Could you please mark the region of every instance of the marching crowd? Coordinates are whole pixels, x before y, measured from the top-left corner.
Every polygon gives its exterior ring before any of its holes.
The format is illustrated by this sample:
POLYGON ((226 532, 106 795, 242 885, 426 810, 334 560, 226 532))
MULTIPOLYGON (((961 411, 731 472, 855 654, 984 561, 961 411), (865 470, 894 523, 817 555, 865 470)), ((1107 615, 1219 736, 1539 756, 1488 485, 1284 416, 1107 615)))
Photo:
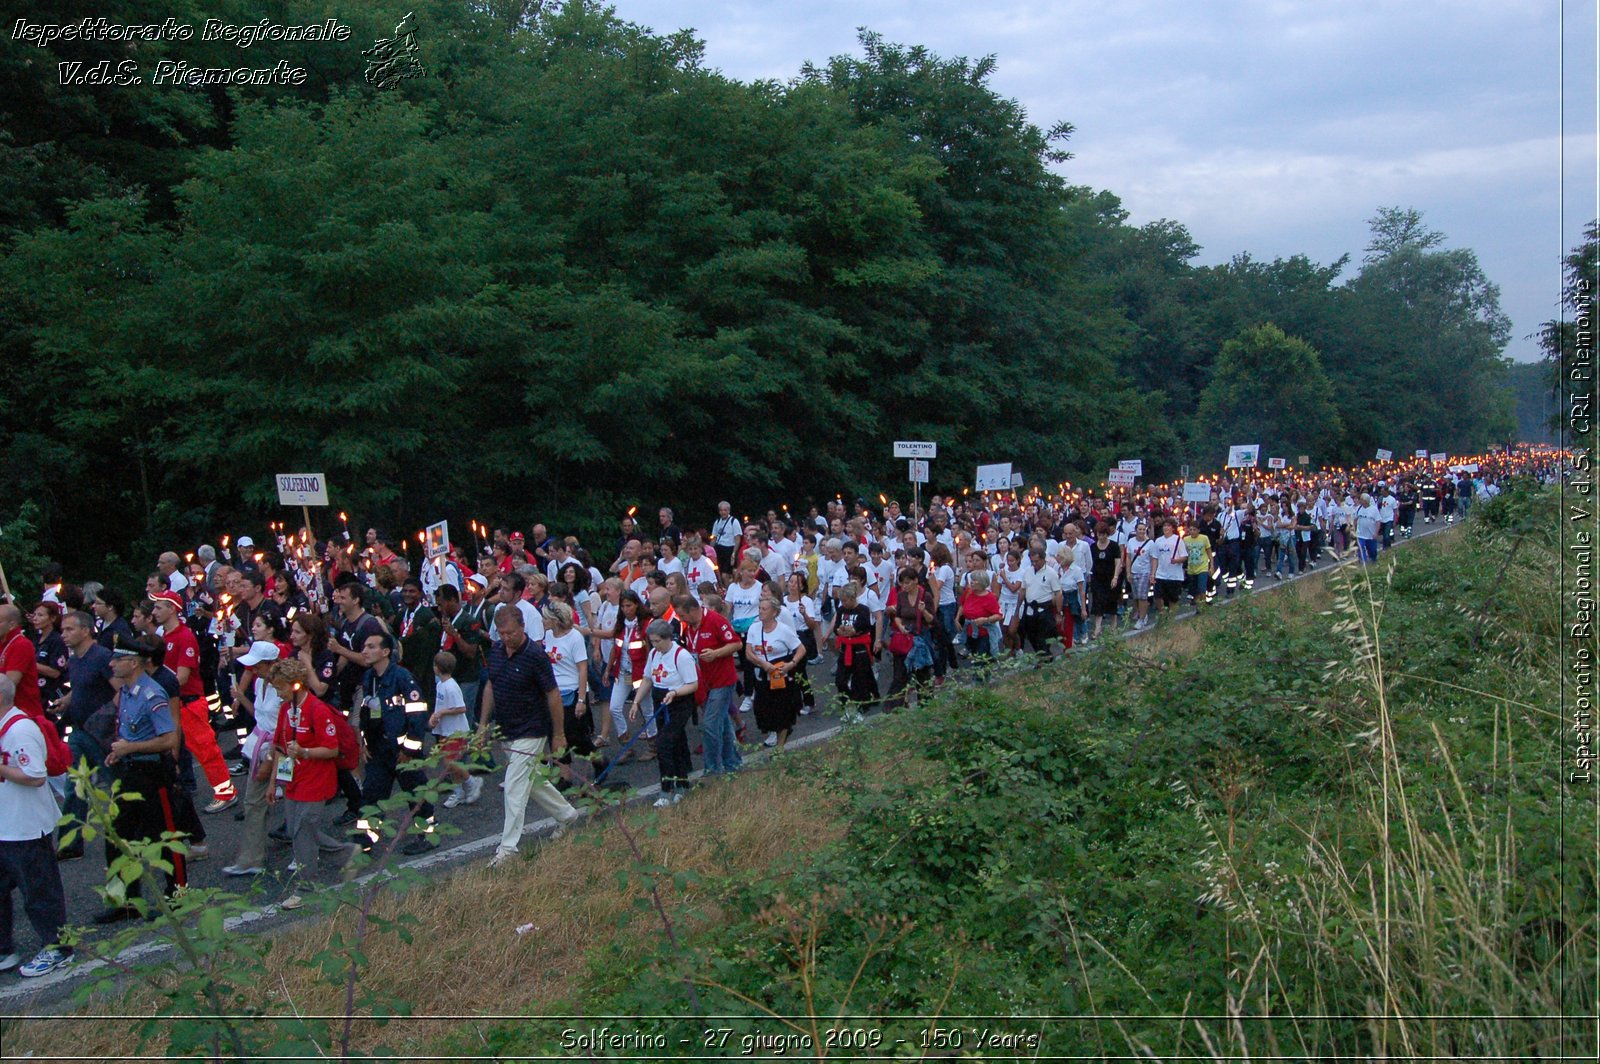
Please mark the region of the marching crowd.
MULTIPOLYGON (((476 804, 502 761, 503 828, 493 865, 516 854, 530 799, 562 825, 580 816, 563 792, 604 781, 614 763, 656 761, 663 808, 682 800, 695 766, 688 725, 697 721, 703 777, 739 771, 746 740, 781 750, 821 684, 832 683, 843 720, 908 706, 959 670, 1003 656, 1044 655, 1151 625, 1163 610, 1205 603, 1355 552, 1366 563, 1423 523, 1456 521, 1518 473, 1553 483, 1565 470, 1565 454, 1540 447, 1488 456, 1457 472, 1420 460, 1311 474, 1247 469, 1208 479, 1207 501, 1184 501, 1183 485, 936 499, 923 512, 838 498, 799 517, 783 509, 737 518, 726 501, 701 526, 684 528, 665 506, 648 529, 629 515, 603 543, 553 535, 547 527, 483 529, 485 549, 414 560, 376 529, 316 540, 308 528, 161 554, 138 598, 49 566, 36 600, 0 604, 0 969, 37 977, 71 961, 58 936, 67 919, 57 862, 83 858, 82 835, 56 842, 88 809, 64 768, 82 761, 126 791, 113 826, 123 840, 179 837, 166 890, 185 887, 188 862, 209 858, 204 815, 233 811, 243 837, 224 872, 244 878, 265 872, 270 837, 290 843, 290 873, 308 884, 323 855, 342 862, 373 841, 370 806, 423 785, 425 757, 454 786, 441 805, 476 804), (45 947, 25 965, 12 949, 12 888, 45 947), (562 767, 556 783, 538 768, 552 758, 562 767)), ((417 798, 407 854, 429 850, 432 803, 417 798)), ((124 903, 93 916, 104 925, 139 915, 124 903)))

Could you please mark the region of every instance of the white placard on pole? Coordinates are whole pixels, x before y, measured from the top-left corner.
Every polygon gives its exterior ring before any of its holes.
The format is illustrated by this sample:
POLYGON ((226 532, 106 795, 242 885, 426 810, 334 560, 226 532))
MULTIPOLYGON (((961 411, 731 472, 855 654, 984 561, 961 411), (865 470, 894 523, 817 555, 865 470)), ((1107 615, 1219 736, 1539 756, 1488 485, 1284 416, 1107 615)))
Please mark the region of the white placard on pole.
POLYGON ((1268 459, 1268 468, 1273 470, 1285 469, 1287 465, 1287 459, 1279 457, 1272 457, 1268 459))
POLYGON ((1376 461, 1388 461, 1392 460, 1393 456, 1392 450, 1380 448, 1376 450, 1376 461))
POLYGON ((1230 446, 1227 464, 1228 468, 1255 467, 1259 462, 1259 444, 1230 446))
POLYGON ((929 479, 929 462, 924 459, 909 459, 908 464, 908 477, 910 482, 916 484, 927 484, 929 479))
POLYGON ((444 557, 448 555, 450 548, 448 521, 444 520, 432 525, 427 526, 425 544, 426 557, 430 559, 444 557))
POLYGON ((1137 479, 1133 470, 1119 469, 1108 470, 1106 481, 1109 486, 1132 487, 1137 479))
POLYGON ((1010 484, 1013 489, 1017 488, 1023 485, 1023 476, 1021 472, 1013 470, 1011 477, 1010 484))
POLYGON ((1429 452, 1425 449, 1417 449, 1414 453, 1416 458, 1426 458, 1429 452))
POLYGON ((1307 455, 1299 455, 1297 461, 1298 465, 1303 466, 1309 466, 1310 462, 1310 457, 1307 455))
POLYGON ((893 445, 893 457, 932 459, 937 457, 937 443, 930 441, 895 441, 893 445))
POLYGON ((275 477, 280 504, 286 506, 329 506, 326 478, 320 473, 279 473, 275 477))
POLYGON ((1447 452, 1439 452, 1428 455, 1431 463, 1444 463, 1448 460, 1448 456, 1447 452))
POLYGON ((1011 488, 1012 472, 1010 463, 979 465, 976 470, 975 489, 979 491, 1003 491, 1011 488))
POLYGON ((1202 482, 1185 482, 1183 492, 1183 499, 1187 502, 1206 502, 1210 500, 1212 489, 1209 484, 1202 482))
POLYGON ((1143 475, 1142 460, 1138 459, 1119 460, 1118 465, 1118 470, 1130 471, 1138 477, 1143 475))

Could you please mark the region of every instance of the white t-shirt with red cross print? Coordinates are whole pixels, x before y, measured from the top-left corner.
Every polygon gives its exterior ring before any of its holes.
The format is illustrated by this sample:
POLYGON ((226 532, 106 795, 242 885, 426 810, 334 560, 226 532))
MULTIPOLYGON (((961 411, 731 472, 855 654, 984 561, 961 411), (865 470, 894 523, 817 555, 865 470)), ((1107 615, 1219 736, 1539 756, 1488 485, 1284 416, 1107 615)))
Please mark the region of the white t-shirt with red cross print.
POLYGON ((671 691, 686 685, 698 685, 698 670, 695 656, 679 646, 675 645, 664 652, 652 649, 646 659, 645 674, 648 683, 655 687, 671 691))

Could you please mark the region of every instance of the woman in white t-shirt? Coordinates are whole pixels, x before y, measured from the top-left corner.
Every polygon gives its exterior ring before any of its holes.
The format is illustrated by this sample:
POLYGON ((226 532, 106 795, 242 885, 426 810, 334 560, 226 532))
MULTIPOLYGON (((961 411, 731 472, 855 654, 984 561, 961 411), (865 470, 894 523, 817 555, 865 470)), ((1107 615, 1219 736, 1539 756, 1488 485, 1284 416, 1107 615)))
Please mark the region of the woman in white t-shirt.
POLYGON ((589 758, 596 752, 593 719, 589 712, 588 667, 589 652, 588 641, 576 628, 574 612, 570 604, 553 599, 545 607, 542 614, 547 629, 542 644, 550 661, 564 709, 568 752, 589 758))
POLYGON ((585 637, 591 635, 595 625, 597 604, 590 590, 589 574, 586 568, 576 561, 571 561, 562 566, 557 572, 557 583, 565 586, 576 612, 574 627, 585 637))
POLYGON ((1147 615, 1152 587, 1152 578, 1156 549, 1150 537, 1147 523, 1141 518, 1125 549, 1129 575, 1130 592, 1135 618, 1134 630, 1142 630, 1148 623, 1147 615))
POLYGON ((1015 653, 1020 647, 1019 629, 1021 617, 1020 605, 1024 582, 1028 575, 1023 566, 1023 555, 1020 549, 1011 546, 1007 551, 1001 568, 997 570, 994 583, 1000 604, 1005 647, 1015 653))
POLYGON ((802 690, 801 714, 810 714, 815 707, 815 696, 808 674, 808 663, 818 660, 821 625, 820 610, 815 599, 806 594, 806 577, 800 573, 790 573, 785 582, 785 598, 779 602, 781 620, 797 632, 807 653, 797 672, 797 680, 802 690))
POLYGON ((759 603, 765 589, 757 578, 759 565, 753 561, 739 565, 736 579, 722 595, 729 612, 728 620, 738 634, 743 635, 757 619, 759 603))
POLYGON ((646 698, 653 700, 659 732, 657 744, 661 793, 655 807, 666 807, 680 801, 692 769, 686 729, 695 705, 699 681, 698 665, 694 654, 686 650, 674 640, 671 624, 657 619, 649 623, 645 633, 651 647, 644 664, 644 681, 633 698, 628 717, 637 722, 646 698))
POLYGON ((677 574, 682 575, 686 572, 685 564, 678 554, 677 546, 671 539, 663 538, 659 545, 659 560, 656 568, 665 575, 677 574))
POLYGON ((1169 519, 1162 524, 1162 536, 1155 541, 1156 585, 1156 600, 1158 611, 1176 606, 1181 600, 1187 578, 1186 565, 1188 555, 1182 540, 1177 534, 1177 524, 1169 519))
POLYGON ((931 565, 929 583, 936 609, 937 624, 934 630, 934 674, 936 687, 942 683, 947 670, 958 666, 953 639, 956 628, 957 600, 957 581, 950 550, 943 542, 937 541, 929 549, 931 565))
POLYGON ((768 736, 765 745, 774 746, 781 752, 798 718, 802 697, 795 675, 805 659, 806 652, 797 632, 779 619, 780 608, 777 600, 767 597, 760 600, 758 620, 748 630, 745 637, 745 656, 757 673, 753 705, 757 724, 768 736))

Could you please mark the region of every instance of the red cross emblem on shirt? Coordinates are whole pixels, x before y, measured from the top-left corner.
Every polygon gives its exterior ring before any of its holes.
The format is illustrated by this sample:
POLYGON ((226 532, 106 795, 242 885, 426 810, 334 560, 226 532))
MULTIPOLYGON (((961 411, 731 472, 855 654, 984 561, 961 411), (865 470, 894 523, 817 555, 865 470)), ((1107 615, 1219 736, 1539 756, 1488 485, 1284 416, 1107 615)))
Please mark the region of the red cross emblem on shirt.
POLYGON ((547 652, 547 656, 552 664, 559 663, 564 660, 563 656, 560 651, 559 647, 550 647, 547 652))
POLYGON ((658 686, 664 681, 667 675, 667 671, 663 664, 658 664, 652 671, 652 677, 658 686))

